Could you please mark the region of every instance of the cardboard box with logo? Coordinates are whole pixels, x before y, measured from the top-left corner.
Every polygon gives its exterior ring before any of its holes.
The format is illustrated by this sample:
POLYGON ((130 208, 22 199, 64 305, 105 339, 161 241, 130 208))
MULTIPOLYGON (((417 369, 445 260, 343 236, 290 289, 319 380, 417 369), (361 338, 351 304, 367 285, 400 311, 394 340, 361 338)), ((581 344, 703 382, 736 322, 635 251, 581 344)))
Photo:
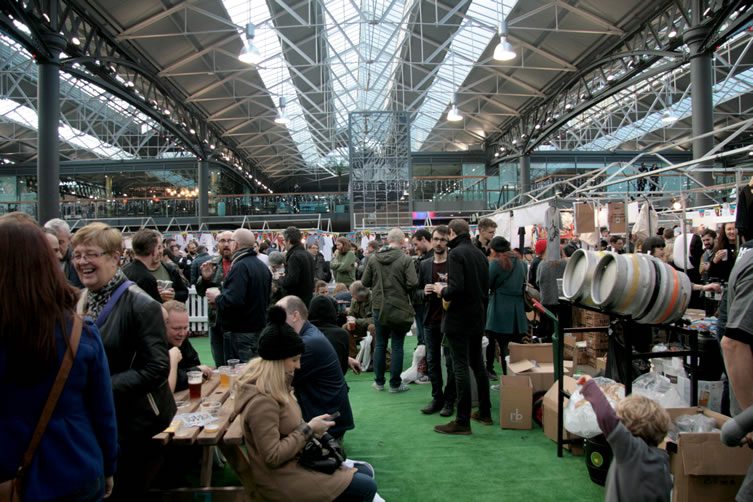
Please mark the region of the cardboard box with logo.
POLYGON ((525 376, 503 375, 500 381, 500 427, 506 429, 532 429, 532 411, 533 389, 530 377, 525 376))
MULTIPOLYGON (((509 354, 510 360, 508 367, 511 375, 520 376, 526 376, 530 378, 534 392, 545 391, 550 388, 554 380, 554 369, 552 344, 525 344, 509 343, 509 354)), ((564 361, 564 370, 565 374, 570 374, 573 366, 572 361, 564 361)))
MULTIPOLYGON (((543 402, 543 424, 544 434, 553 441, 557 442, 557 419, 558 413, 557 398, 558 387, 556 381, 545 394, 543 402)), ((564 376, 563 384, 564 390, 571 394, 577 389, 577 384, 575 379, 568 376, 564 376)), ((582 447, 565 444, 564 447, 569 450, 575 455, 583 455, 584 451, 582 447)), ((573 435, 563 429, 563 439, 578 439, 578 436, 573 435)), ((568 399, 564 399, 563 410, 567 405, 568 399)))
MULTIPOLYGON (((737 492, 753 459, 753 449, 739 447, 735 448, 722 445, 718 431, 709 433, 680 433, 676 443, 667 441, 664 445, 670 456, 670 468, 674 479, 673 502, 697 502, 734 500, 737 492)), ((730 418, 702 407, 696 408, 672 408, 667 410, 673 421, 680 416, 701 413, 716 420, 718 428, 730 418)))

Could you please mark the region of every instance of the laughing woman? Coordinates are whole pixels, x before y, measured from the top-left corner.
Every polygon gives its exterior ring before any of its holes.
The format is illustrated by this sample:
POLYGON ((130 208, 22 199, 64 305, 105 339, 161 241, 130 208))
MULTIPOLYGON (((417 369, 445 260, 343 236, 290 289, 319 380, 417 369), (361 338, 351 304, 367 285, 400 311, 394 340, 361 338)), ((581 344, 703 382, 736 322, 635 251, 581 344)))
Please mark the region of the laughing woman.
POLYGON ((168 385, 169 364, 168 347, 160 304, 127 279, 118 267, 123 240, 119 231, 103 223, 92 223, 76 232, 72 240, 74 264, 85 289, 79 305, 80 311, 91 317, 100 330, 110 369, 117 418, 120 449, 113 497, 119 500, 132 500, 145 491, 161 465, 163 448, 152 441, 152 436, 161 431, 171 422, 176 410, 174 399, 168 385))

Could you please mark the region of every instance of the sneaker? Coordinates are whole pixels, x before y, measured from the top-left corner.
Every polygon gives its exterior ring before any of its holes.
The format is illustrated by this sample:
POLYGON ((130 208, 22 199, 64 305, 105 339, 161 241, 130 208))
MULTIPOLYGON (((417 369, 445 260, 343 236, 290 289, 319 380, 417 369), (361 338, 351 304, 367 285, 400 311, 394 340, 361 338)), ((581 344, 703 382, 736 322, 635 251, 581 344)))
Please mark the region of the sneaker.
POLYGON ((378 391, 384 391, 385 389, 384 385, 377 384, 376 382, 373 382, 371 387, 378 391))
POLYGON ((490 381, 491 380, 497 380, 498 378, 498 376, 494 370, 487 370, 487 375, 490 381))
POLYGON ((420 410, 423 414, 427 414, 427 415, 435 413, 443 409, 444 407, 437 402, 436 401, 432 400, 429 404, 420 410))
POLYGON ((455 420, 443 425, 438 425, 434 427, 434 431, 439 433, 455 435, 468 435, 472 434, 470 425, 464 425, 458 424, 455 420))
POLYGON ((426 375, 423 375, 414 381, 417 384, 431 384, 431 382, 430 378, 426 375))
POLYGON ((390 393, 399 393, 404 392, 410 390, 409 386, 402 383, 397 387, 390 387, 389 390, 390 393))
POLYGON ((472 419, 484 425, 493 425, 493 421, 491 417, 489 416, 481 416, 481 414, 477 411, 476 411, 471 414, 471 419, 472 419))
POLYGON ((451 405, 445 405, 441 410, 439 413, 440 416, 445 417, 449 417, 453 415, 454 413, 454 407, 451 405))

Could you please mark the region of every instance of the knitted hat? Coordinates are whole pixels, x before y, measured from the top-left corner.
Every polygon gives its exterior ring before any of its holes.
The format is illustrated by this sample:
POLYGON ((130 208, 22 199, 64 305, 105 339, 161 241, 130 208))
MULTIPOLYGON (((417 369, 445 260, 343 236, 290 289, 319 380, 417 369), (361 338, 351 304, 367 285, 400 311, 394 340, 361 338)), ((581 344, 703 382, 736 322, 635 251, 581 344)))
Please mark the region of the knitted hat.
POLYGON ((262 359, 269 360, 282 360, 304 353, 304 346, 303 342, 299 336, 286 322, 287 313, 283 308, 275 305, 271 307, 268 312, 268 324, 262 331, 259 341, 259 354, 262 359))
POLYGON ((495 251, 499 253, 504 253, 510 251, 510 243, 505 238, 500 236, 496 236, 491 240, 490 244, 490 248, 495 251))
POLYGON ((535 252, 538 256, 539 255, 543 254, 546 250, 547 245, 547 241, 544 239, 540 239, 536 241, 535 246, 535 252))

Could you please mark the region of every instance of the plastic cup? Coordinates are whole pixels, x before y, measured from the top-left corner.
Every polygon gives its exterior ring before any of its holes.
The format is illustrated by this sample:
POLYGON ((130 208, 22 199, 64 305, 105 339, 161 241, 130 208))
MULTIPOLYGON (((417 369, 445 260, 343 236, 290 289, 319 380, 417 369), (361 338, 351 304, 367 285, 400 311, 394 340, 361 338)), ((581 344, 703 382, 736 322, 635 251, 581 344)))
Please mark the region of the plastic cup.
POLYGON ((227 366, 234 368, 241 363, 240 359, 229 359, 227 362, 227 366))
POLYGON ((353 316, 347 316, 347 329, 350 331, 354 331, 356 328, 356 318, 353 316))
POLYGON ((189 398, 192 400, 196 400, 201 398, 201 388, 203 381, 202 371, 190 371, 187 372, 189 392, 189 398))
POLYGON ((218 416, 219 410, 221 406, 221 403, 217 401, 205 401, 200 404, 200 411, 208 413, 214 417, 218 416))
POLYGON ((229 366, 221 366, 218 370, 220 377, 220 386, 224 388, 229 388, 231 384, 232 374, 233 368, 229 366))

